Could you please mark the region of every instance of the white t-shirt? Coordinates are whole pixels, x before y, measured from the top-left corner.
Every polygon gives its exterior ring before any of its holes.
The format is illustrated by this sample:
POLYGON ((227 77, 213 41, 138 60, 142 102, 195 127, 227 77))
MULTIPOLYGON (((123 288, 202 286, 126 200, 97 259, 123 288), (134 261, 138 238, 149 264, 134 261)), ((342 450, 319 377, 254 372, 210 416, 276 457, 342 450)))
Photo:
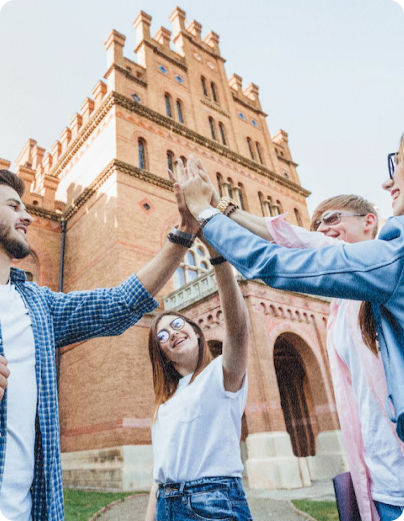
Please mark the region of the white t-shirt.
POLYGON ((192 374, 183 377, 174 396, 159 407, 157 419, 152 428, 152 434, 154 465, 154 478, 157 483, 190 481, 206 477, 224 476, 233 477, 242 477, 243 467, 240 454, 241 418, 246 404, 248 384, 246 375, 241 389, 235 393, 225 391, 223 379, 222 355, 213 361, 189 384, 192 374))
POLYGON ((2 486, 0 492, 0 512, 8 519, 12 521, 31 521, 32 502, 30 490, 33 481, 34 470, 35 426, 37 399, 37 390, 35 366, 35 346, 31 320, 20 295, 16 290, 14 285, 10 283, 6 285, 0 285, 0 315, 1 331, 5 355, 7 359, 10 372, 7 391, 7 439, 5 463, 2 486))
POLYGON ((339 300, 337 317, 333 329, 333 338, 335 347, 339 355, 349 368, 352 378, 353 391, 358 405, 362 436, 365 450, 364 457, 372 479, 371 490, 373 500, 393 505, 404 506, 404 458, 397 439, 394 435, 388 420, 385 414, 377 402, 370 388, 359 356, 346 321, 348 301, 339 300))

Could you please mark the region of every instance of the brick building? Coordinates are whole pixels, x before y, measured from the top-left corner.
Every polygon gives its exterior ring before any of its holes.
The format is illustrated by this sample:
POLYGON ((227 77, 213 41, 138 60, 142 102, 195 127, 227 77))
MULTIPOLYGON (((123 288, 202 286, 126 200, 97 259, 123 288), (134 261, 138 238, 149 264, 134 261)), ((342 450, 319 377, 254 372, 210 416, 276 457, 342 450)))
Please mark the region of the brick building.
MULTIPOLYGON (((244 209, 258 215, 275 215, 286 210, 291 223, 307 227, 309 218, 305 199, 310 193, 301 186, 284 130, 271 138, 256 85, 242 86, 242 78, 235 74, 228 80, 219 48, 219 36, 212 31, 202 40, 200 23, 194 21, 186 27, 184 12, 177 7, 170 16, 173 32, 161 27, 153 38, 150 33, 151 17, 142 11, 134 22, 137 38, 137 62, 124 55, 125 36, 113 30, 106 40, 107 68, 103 81, 99 81, 48 153, 30 138, 16 161, 16 171, 26 184, 25 204, 35 219, 29 234, 33 254, 16 264, 39 284, 66 291, 116 285, 149 261, 160 249, 178 216, 167 167, 175 168, 175 159, 192 155, 201 158, 221 193, 233 195, 244 209)), ((328 300, 274 290, 257 281, 239 279, 249 312, 252 329, 249 370, 250 391, 243 422, 243 449, 250 487, 283 488, 310 486, 311 480, 331 477, 346 466, 344 458, 325 347, 328 300)), ((150 424, 153 407, 152 375, 147 353, 147 334, 151 316, 147 316, 119 338, 98 339, 67 347, 58 355, 61 433, 65 485, 124 490, 144 489, 151 484, 150 424)), ((219 353, 224 332, 218 296, 203 246, 198 244, 185 256, 183 265, 159 295, 162 308, 182 310, 202 325, 214 353, 219 353)), ((10 163, 0 159, 0 168, 9 167, 10 163)))

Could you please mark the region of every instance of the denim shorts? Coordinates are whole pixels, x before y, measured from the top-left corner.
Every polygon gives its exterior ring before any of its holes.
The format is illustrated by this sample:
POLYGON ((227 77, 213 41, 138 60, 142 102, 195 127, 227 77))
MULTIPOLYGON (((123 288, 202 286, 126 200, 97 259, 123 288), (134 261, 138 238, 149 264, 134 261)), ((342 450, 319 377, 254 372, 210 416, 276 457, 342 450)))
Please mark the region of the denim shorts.
POLYGON ((395 506, 375 501, 375 505, 379 514, 381 521, 394 521, 398 519, 402 515, 403 511, 403 507, 395 506))
POLYGON ((224 477, 212 477, 185 482, 176 483, 168 482, 159 486, 157 493, 156 521, 208 521, 212 520, 229 521, 253 521, 240 478, 224 477))

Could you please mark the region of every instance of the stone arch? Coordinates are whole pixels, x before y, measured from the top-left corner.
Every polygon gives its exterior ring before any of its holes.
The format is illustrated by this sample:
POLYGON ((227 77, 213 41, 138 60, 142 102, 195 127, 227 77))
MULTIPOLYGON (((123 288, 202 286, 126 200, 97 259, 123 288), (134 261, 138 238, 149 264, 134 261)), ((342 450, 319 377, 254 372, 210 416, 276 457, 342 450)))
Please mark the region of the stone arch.
POLYGON ((214 339, 210 340, 208 340, 208 345, 212 354, 213 358, 217 358, 218 356, 222 354, 222 341, 214 339))
POLYGON ((287 334, 277 337, 274 348, 274 362, 283 413, 286 427, 291 439, 294 454, 298 457, 315 456, 315 438, 318 431, 315 415, 311 387, 308 377, 306 367, 300 354, 295 346, 296 340, 289 338, 287 334))

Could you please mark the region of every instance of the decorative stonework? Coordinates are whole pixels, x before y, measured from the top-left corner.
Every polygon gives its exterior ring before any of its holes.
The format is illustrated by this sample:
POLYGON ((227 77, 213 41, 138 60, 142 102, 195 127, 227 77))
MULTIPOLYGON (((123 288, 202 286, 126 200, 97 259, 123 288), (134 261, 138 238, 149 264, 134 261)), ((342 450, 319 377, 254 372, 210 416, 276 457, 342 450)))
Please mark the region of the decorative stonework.
POLYGON ((113 70, 115 70, 123 74, 129 79, 133 81, 146 88, 147 88, 148 83, 144 81, 131 74, 131 72, 124 68, 116 64, 112 64, 107 71, 104 76, 105 79, 108 79, 109 76, 113 70))
POLYGON ((228 118, 230 118, 230 114, 226 111, 216 104, 212 102, 212 101, 205 97, 199 99, 204 104, 228 118))
POLYGON ((257 108, 253 105, 244 100, 243 100, 234 92, 232 92, 232 94, 233 100, 242 105, 250 110, 251 110, 260 115, 263 115, 265 118, 268 115, 261 110, 257 108))
POLYGON ((191 130, 171 119, 112 90, 107 96, 97 111, 84 128, 77 138, 73 141, 49 174, 57 177, 67 165, 74 156, 114 105, 124 108, 146 118, 151 121, 198 144, 247 168, 274 181, 279 185, 282 185, 299 194, 305 197, 309 196, 311 192, 303 188, 299 185, 279 175, 265 167, 236 153, 228 148, 191 130))
MULTIPOLYGON (((143 42, 142 43, 146 45, 152 49, 154 53, 162 57, 180 68, 186 72, 188 71, 188 70, 187 66, 176 59, 170 56, 166 53, 160 50, 157 45, 154 45, 151 41, 147 40, 143 40, 143 42)), ((177 58, 181 58, 180 56, 177 58)))

